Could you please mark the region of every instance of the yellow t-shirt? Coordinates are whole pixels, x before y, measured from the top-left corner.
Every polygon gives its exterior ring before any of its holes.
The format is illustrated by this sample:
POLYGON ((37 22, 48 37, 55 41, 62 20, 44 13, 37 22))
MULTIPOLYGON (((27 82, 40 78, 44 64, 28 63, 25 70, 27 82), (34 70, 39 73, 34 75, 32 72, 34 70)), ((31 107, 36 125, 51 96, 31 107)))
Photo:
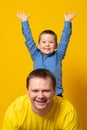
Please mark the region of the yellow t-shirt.
POLYGON ((4 119, 3 126, 2 130, 81 130, 77 117, 76 112, 71 103, 62 97, 54 96, 53 103, 53 105, 50 111, 50 112, 45 115, 41 116, 33 112, 31 108, 31 104, 28 96, 27 95, 23 95, 15 100, 9 107, 6 112, 4 119))

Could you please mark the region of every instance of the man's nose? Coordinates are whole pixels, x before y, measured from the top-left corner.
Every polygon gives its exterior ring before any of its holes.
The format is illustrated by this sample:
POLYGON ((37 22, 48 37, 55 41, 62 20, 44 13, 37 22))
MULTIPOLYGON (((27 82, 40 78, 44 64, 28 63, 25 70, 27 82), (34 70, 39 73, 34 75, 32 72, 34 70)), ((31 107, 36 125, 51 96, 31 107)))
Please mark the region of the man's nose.
POLYGON ((43 98, 43 92, 40 91, 38 94, 39 99, 40 98, 43 98))

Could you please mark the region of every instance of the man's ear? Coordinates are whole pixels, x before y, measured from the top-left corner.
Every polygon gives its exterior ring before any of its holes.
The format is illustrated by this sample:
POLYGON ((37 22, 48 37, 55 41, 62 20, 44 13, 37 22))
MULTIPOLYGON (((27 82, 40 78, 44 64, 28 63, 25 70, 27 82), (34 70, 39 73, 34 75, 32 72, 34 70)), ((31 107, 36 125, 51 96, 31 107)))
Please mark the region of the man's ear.
POLYGON ((26 87, 26 92, 29 97, 29 91, 26 87))

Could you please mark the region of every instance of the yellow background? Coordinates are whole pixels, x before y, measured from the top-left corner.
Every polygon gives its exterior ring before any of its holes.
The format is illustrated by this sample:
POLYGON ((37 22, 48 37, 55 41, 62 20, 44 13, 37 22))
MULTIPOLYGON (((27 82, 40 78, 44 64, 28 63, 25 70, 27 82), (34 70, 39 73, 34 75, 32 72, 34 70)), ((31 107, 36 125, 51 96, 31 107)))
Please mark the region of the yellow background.
POLYGON ((1 1, 0 2, 0 129, 1 129, 3 118, 5 111, 11 102, 17 97, 25 93, 27 91, 25 90, 26 84, 26 78, 28 74, 33 68, 33 64, 28 51, 24 43, 25 40, 22 34, 21 29, 21 21, 16 17, 16 13, 24 10, 27 13, 25 14, 30 13, 31 15, 30 19, 30 23, 34 39, 37 43, 39 33, 43 30, 47 29, 51 29, 55 31, 58 35, 58 42, 60 39, 64 23, 64 12, 68 13, 69 12, 75 12, 77 13, 77 17, 72 21, 73 26, 73 30, 70 42, 67 51, 65 59, 63 61, 63 79, 64 93, 64 97, 65 97, 70 100, 75 107, 77 111, 81 126, 82 126, 83 130, 87 130, 87 75, 87 1, 85 0, 42 0, 44 1, 38 0, 3 0, 1 1))

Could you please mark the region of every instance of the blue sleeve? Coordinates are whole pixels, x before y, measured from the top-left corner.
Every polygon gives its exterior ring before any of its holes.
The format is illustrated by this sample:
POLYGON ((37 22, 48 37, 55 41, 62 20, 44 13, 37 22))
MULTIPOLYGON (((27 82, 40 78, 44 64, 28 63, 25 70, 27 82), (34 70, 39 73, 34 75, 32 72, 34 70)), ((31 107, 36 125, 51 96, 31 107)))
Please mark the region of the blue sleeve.
POLYGON ((69 42, 72 31, 72 23, 69 21, 65 21, 64 23, 64 27, 60 41, 58 48, 58 54, 61 59, 63 59, 65 55, 67 48, 67 46, 69 42))
POLYGON ((25 43, 30 53, 33 60, 35 59, 35 55, 36 55, 38 49, 37 48, 33 38, 32 35, 29 24, 28 25, 28 21, 24 21, 23 23, 22 21, 22 32, 26 40, 26 42, 25 43))

